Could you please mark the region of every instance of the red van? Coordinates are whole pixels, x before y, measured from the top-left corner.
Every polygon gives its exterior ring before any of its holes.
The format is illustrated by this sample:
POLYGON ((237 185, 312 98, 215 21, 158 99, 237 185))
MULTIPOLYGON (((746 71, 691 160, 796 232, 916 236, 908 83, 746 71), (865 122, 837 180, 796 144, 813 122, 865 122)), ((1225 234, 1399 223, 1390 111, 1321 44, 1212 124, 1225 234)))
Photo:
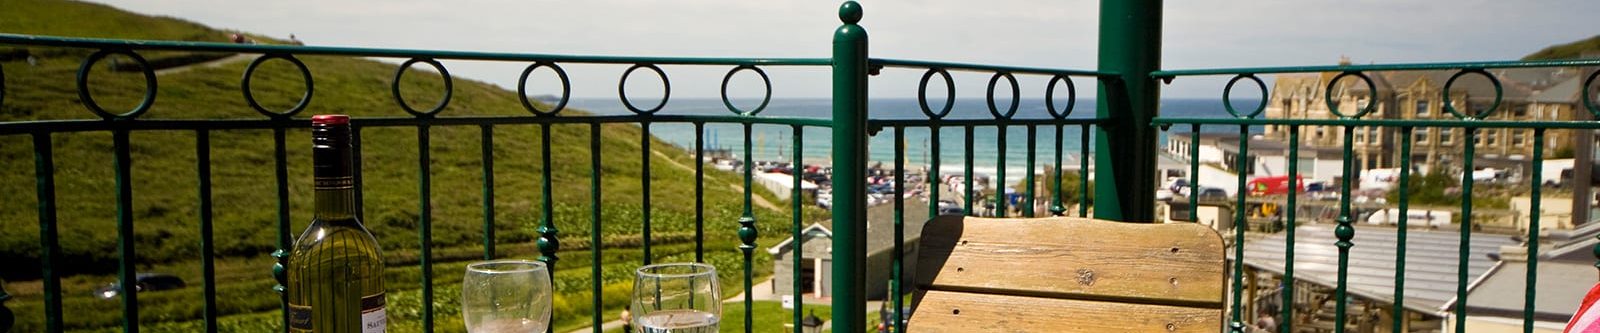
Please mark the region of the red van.
MULTIPOLYGON (((1259 177, 1248 181, 1246 187, 1248 195, 1253 196, 1280 195, 1287 194, 1289 185, 1288 176, 1270 176, 1268 177, 1259 177)), ((1303 181, 1303 177, 1296 177, 1296 189, 1297 193, 1305 193, 1305 185, 1303 181)))

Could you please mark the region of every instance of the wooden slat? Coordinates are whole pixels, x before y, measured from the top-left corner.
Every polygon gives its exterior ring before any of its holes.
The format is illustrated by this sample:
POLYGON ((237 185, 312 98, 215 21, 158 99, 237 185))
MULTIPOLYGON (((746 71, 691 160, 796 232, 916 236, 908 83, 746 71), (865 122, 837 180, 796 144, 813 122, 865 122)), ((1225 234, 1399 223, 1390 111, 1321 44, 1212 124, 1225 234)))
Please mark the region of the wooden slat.
POLYGON ((927 223, 923 229, 915 280, 919 290, 948 290, 980 293, 1209 307, 1221 308, 1224 280, 1224 246, 1216 231, 1199 224, 1143 224, 1111 222, 1077 218, 996 219, 944 216, 927 223))
POLYGON ((926 291, 918 294, 919 303, 909 319, 908 331, 921 333, 926 332, 1196 332, 1214 333, 1222 329, 1222 309, 1142 304, 966 293, 942 291, 926 291))

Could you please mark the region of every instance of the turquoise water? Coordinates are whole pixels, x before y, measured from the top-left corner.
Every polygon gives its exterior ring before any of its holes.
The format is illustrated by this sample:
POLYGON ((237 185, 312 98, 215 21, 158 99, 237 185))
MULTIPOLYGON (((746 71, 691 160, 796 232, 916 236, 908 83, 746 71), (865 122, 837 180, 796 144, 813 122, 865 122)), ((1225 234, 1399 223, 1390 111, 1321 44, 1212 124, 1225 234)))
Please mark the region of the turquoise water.
MULTIPOLYGON (((756 160, 777 161, 793 161, 792 127, 780 125, 754 125, 751 130, 752 154, 756 160)), ((820 118, 831 118, 831 101, 827 99, 794 99, 772 99, 760 116, 820 118)), ((980 173, 992 173, 999 164, 998 129, 992 126, 974 128, 974 168, 980 173)), ((1220 100, 1173 99, 1162 101, 1162 115, 1178 117, 1226 117, 1220 100)), ((876 119, 926 119, 915 99, 875 99, 869 102, 869 117, 876 119)), ((719 98, 674 98, 659 114, 690 115, 731 115, 719 98)), ((923 167, 931 157, 931 130, 924 128, 906 129, 903 157, 908 167, 923 167)), ((806 163, 827 163, 831 158, 830 129, 808 127, 803 130, 801 148, 806 163)), ((960 169, 964 157, 964 128, 943 128, 940 134, 940 164, 948 172, 960 169)), ((737 155, 743 154, 743 126, 708 124, 705 128, 705 144, 708 149, 730 149, 737 155)), ((1005 164, 1009 173, 1025 170, 1028 153, 1025 126, 1012 126, 1007 129, 1005 164)), ((652 124, 652 134, 672 144, 692 150, 697 135, 690 124, 652 124)), ((869 159, 889 166, 895 158, 893 129, 886 129, 869 139, 869 159)), ((1054 163, 1054 126, 1038 127, 1034 140, 1036 169, 1054 163)), ((618 100, 606 98, 572 99, 569 106, 605 115, 630 114, 618 100)), ((948 119, 985 119, 992 118, 983 99, 958 99, 948 119)), ((1067 126, 1063 132, 1063 165, 1075 169, 1081 155, 1080 126, 1067 126)), ((1049 118, 1042 100, 1023 100, 1014 119, 1049 118)), ((1094 112, 1092 100, 1079 102, 1070 117, 1091 117, 1094 112)), ((736 101, 736 105, 747 108, 760 101, 736 101)), ((1207 127, 1207 131, 1235 131, 1236 128, 1207 127)), ((1254 103, 1242 100, 1237 103, 1254 103)))

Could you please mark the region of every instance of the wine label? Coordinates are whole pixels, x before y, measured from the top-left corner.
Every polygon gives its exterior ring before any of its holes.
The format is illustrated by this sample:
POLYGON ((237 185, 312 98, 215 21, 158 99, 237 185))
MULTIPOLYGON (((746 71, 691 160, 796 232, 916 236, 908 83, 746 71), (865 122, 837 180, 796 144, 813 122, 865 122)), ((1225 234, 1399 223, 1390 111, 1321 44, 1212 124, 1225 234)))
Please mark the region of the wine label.
POLYGON ((312 308, 308 306, 289 304, 289 332, 294 333, 308 333, 313 332, 312 315, 312 308))
POLYGON ((314 190, 332 190, 353 189, 355 183, 353 177, 347 176, 341 177, 318 177, 314 178, 314 190))
MULTIPOLYGON (((360 313, 361 333, 385 333, 387 324, 385 307, 386 303, 385 294, 381 293, 363 297, 360 304, 360 313)), ((289 304, 289 333, 315 333, 312 314, 313 308, 309 306, 289 304)))
POLYGON ((381 293, 362 298, 361 315, 362 333, 385 333, 387 324, 385 307, 386 303, 385 294, 381 293))

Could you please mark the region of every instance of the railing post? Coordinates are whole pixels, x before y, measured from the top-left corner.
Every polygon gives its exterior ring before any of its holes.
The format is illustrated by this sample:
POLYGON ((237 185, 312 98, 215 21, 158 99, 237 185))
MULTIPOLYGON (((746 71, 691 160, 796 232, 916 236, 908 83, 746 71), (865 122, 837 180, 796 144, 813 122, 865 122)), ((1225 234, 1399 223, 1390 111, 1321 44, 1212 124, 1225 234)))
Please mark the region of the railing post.
POLYGON ((1160 67, 1162 0, 1102 0, 1100 6, 1099 71, 1117 74, 1111 78, 1102 77, 1103 87, 1098 94, 1097 116, 1110 119, 1097 128, 1095 152, 1101 153, 1095 160, 1095 218, 1122 221, 1153 221, 1156 180, 1153 176, 1157 154, 1155 129, 1149 125, 1157 110, 1160 89, 1149 74, 1160 67))
POLYGON ((833 294, 832 305, 832 326, 835 331, 844 332, 859 331, 865 328, 866 274, 866 249, 867 224, 865 210, 866 197, 864 185, 866 162, 867 83, 868 67, 868 35, 857 23, 862 17, 862 7, 856 1, 846 1, 840 6, 839 17, 843 24, 835 31, 832 56, 833 92, 832 132, 834 185, 832 215, 834 229, 832 275, 833 294))
POLYGON ((9 332, 14 323, 14 315, 11 310, 5 307, 5 302, 12 297, 5 291, 3 282, 0 282, 0 332, 9 332))

